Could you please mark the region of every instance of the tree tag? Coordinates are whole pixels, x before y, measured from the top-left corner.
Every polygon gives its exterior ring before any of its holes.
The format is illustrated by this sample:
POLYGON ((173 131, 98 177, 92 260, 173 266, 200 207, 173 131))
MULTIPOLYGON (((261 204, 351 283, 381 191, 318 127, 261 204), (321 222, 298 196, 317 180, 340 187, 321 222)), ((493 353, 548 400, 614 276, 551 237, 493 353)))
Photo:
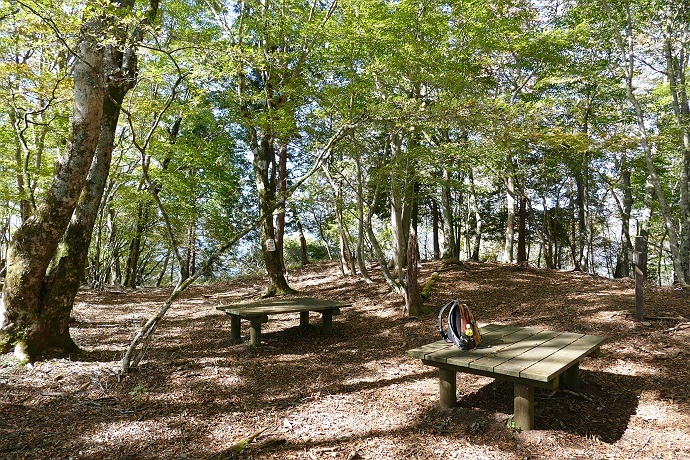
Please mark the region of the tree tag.
POLYGON ((276 251, 276 247, 275 240, 273 239, 267 239, 265 242, 266 250, 270 252, 276 251))

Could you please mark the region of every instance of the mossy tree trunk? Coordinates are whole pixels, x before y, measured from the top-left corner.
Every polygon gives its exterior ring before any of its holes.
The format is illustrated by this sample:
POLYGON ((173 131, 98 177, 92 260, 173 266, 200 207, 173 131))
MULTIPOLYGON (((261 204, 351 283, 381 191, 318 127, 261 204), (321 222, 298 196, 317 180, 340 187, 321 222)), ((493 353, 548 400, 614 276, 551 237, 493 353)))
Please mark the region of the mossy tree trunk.
MULTIPOLYGON (((49 271, 49 277, 52 281, 50 292, 45 293, 44 308, 54 320, 47 325, 48 333, 48 347, 65 352, 75 352, 80 350, 71 338, 69 331, 69 322, 75 298, 84 276, 93 231, 109 173, 117 126, 123 100, 128 91, 133 87, 136 81, 137 61, 135 51, 132 47, 125 48, 127 36, 120 32, 119 46, 110 45, 106 47, 104 57, 104 73, 106 77, 106 95, 104 99, 99 136, 94 157, 83 190, 58 252, 60 258, 49 271)), ((150 4, 146 20, 151 21, 156 14, 158 3, 154 0, 150 4)), ((131 37, 135 42, 141 39, 141 27, 131 37)), ((123 6, 132 7, 131 3, 123 6)))
POLYGON ((19 358, 26 361, 32 361, 40 357, 47 349, 50 343, 51 326, 55 321, 54 312, 45 305, 46 294, 50 292, 54 277, 46 277, 46 272, 69 223, 87 177, 97 144, 104 99, 103 78, 103 49, 98 42, 104 26, 99 16, 85 20, 80 33, 74 72, 74 108, 70 138, 64 154, 59 158, 54 177, 44 201, 33 215, 24 222, 16 231, 9 246, 7 275, 4 290, 4 305, 0 307, 0 351, 6 352, 13 348, 19 358))

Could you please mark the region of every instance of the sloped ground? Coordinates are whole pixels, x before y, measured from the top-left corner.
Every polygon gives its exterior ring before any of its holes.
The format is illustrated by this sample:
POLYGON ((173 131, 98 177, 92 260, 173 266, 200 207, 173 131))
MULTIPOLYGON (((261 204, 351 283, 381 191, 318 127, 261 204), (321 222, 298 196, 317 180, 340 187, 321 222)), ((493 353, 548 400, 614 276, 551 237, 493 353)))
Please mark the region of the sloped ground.
POLYGON ((690 384, 688 365, 690 329, 682 325, 690 315, 690 289, 646 287, 646 315, 657 318, 640 323, 633 320, 634 299, 632 281, 613 281, 587 275, 492 264, 466 264, 444 268, 438 263, 424 263, 422 282, 435 270, 441 275, 427 304, 433 311, 419 320, 402 317, 400 298, 389 294, 378 276, 376 285, 338 276, 337 265, 314 265, 290 274, 291 284, 307 295, 353 303, 334 319, 334 336, 319 336, 317 314, 306 331, 300 331, 298 315, 275 316, 262 328, 262 345, 254 349, 247 347, 248 326, 243 323, 243 342, 229 342, 230 320, 214 306, 260 296, 264 280, 252 279, 191 288, 162 321, 152 347, 138 372, 118 377, 119 358, 136 331, 167 296, 164 290, 82 292, 74 311, 73 336, 86 353, 67 359, 54 359, 19 368, 10 355, 0 355, 0 458, 65 459, 182 459, 229 458, 228 448, 241 439, 263 429, 239 458, 353 459, 554 458, 690 458, 690 384), (586 360, 581 366, 582 387, 576 393, 536 391, 536 431, 514 432, 508 423, 512 408, 512 385, 477 376, 458 374, 459 408, 437 410, 438 386, 436 371, 405 355, 405 350, 436 340, 437 309, 453 297, 468 302, 480 323, 510 324, 603 335, 608 339, 599 358, 586 360))

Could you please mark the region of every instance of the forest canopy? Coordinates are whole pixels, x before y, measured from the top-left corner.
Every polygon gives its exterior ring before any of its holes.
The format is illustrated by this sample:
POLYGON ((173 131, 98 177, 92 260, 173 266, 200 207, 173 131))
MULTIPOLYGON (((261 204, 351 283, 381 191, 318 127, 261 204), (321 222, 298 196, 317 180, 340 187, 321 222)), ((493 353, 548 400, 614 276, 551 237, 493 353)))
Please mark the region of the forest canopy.
POLYGON ((519 0, 397 0, 283 1, 161 0, 86 1, 0 0, 0 219, 0 256, 7 263, 0 319, 0 348, 14 347, 30 359, 49 348, 77 349, 69 336, 69 315, 79 286, 177 286, 264 270, 268 276, 266 296, 292 292, 284 273, 293 266, 319 259, 340 260, 342 275, 369 277, 365 260, 376 260, 392 290, 404 294, 406 307, 412 312, 418 302, 410 274, 418 259, 489 260, 587 272, 612 277, 632 276, 635 237, 647 255, 646 278, 657 284, 690 283, 690 105, 687 94, 690 5, 679 1, 601 0, 541 1, 519 0))

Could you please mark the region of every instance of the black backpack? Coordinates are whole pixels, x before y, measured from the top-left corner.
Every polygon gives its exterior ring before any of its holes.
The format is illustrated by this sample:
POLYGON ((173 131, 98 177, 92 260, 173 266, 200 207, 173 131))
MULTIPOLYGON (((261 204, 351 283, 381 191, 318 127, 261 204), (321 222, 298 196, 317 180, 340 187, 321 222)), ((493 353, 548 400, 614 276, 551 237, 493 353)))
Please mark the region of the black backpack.
POLYGON ((472 313, 467 305, 453 300, 442 307, 438 316, 439 326, 439 331, 443 339, 464 350, 470 350, 480 345, 481 341, 481 334, 472 313), (443 312, 449 308, 447 320, 448 329, 445 331, 443 325, 443 312))

